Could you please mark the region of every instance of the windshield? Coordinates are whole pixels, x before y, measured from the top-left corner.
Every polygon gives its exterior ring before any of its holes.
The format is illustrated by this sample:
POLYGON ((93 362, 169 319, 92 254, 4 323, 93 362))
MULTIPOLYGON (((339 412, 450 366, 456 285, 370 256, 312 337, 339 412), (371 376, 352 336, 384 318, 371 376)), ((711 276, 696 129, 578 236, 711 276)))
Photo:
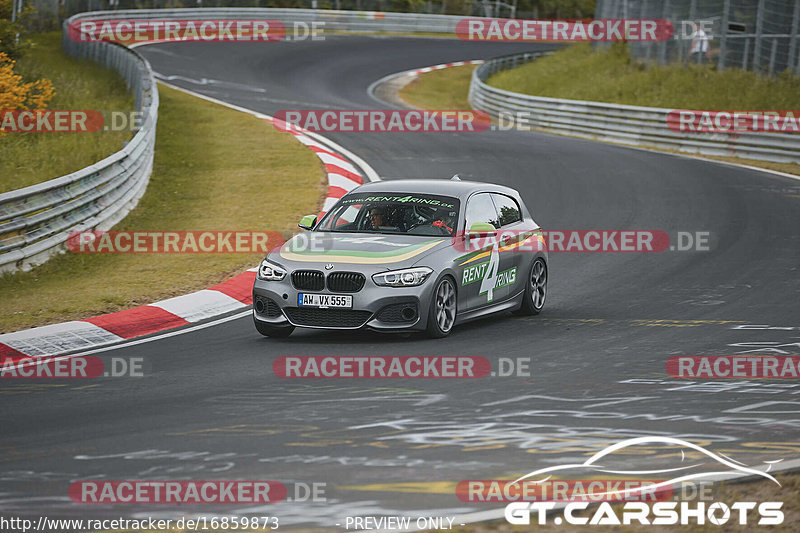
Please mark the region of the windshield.
POLYGON ((314 230, 336 232, 379 233, 401 234, 425 236, 452 236, 456 228, 459 210, 459 201, 455 198, 435 195, 390 193, 372 194, 362 193, 344 196, 322 220, 314 230))

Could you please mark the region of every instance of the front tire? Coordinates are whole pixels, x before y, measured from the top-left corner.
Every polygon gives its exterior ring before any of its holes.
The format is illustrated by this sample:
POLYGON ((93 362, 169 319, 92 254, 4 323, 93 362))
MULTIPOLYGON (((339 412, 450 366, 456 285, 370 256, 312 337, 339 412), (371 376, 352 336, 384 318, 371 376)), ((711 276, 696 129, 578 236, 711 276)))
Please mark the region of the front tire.
POLYGON ((537 258, 532 265, 529 277, 527 282, 522 304, 518 314, 525 315, 538 315, 542 310, 545 303, 547 292, 547 281, 548 275, 547 266, 542 258, 537 258))
POLYGON ((286 338, 294 331, 295 327, 290 325, 288 326, 277 326, 271 325, 254 318, 254 323, 257 330, 263 336, 275 338, 286 338))
POLYGON ((429 313, 426 331, 428 335, 433 338, 442 338, 447 336, 451 331, 456 319, 457 309, 457 296, 455 284, 452 278, 448 276, 444 276, 437 284, 433 292, 431 303, 429 307, 429 313))

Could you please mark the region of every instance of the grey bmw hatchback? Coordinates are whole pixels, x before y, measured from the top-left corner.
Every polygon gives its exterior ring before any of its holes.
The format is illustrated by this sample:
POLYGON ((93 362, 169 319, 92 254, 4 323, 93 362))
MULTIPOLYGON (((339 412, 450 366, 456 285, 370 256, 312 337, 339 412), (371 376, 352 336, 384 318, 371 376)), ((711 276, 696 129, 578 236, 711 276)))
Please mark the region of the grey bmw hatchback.
POLYGON ((547 294, 548 257, 541 228, 536 224, 517 191, 504 186, 454 179, 450 180, 408 179, 365 183, 346 194, 323 216, 306 215, 298 225, 305 230, 268 254, 259 266, 253 289, 253 314, 256 330, 268 337, 287 337, 296 327, 353 330, 365 328, 382 331, 425 331, 430 337, 446 337, 457 324, 507 310, 534 316, 542 311, 547 294))

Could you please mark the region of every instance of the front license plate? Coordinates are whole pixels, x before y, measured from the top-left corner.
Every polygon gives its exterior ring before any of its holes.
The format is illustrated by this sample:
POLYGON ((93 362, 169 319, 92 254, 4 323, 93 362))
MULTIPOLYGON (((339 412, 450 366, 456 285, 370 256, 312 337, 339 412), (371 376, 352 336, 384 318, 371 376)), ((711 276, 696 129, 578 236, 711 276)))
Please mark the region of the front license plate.
POLYGON ((319 294, 299 293, 298 296, 298 306, 325 308, 352 308, 352 296, 319 294))

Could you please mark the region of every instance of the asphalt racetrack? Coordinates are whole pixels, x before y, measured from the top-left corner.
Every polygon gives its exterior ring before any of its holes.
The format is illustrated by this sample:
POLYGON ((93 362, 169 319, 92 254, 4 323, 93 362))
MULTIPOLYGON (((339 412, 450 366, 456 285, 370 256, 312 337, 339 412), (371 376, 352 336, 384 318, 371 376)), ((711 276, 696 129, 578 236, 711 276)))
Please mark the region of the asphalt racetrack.
MULTIPOLYGON (((751 466, 800 459, 800 386, 796 381, 701 381, 669 379, 665 362, 675 355, 800 355, 800 181, 751 170, 538 132, 490 131, 479 133, 335 133, 327 136, 364 159, 383 179, 460 177, 503 184, 519 189, 538 223, 547 229, 658 229, 675 238, 678 232, 709 232, 709 250, 650 253, 552 253, 547 307, 541 316, 522 318, 507 314, 457 327, 449 338, 298 330, 285 341, 260 337, 248 316, 146 342, 123 345, 97 354, 145 358, 146 377, 81 383, 3 385, 0 418, 4 443, 0 473, 0 507, 15 515, 165 516, 225 513, 280 516, 282 524, 335 528, 348 515, 406 514, 440 516, 494 509, 499 505, 464 503, 453 494, 460 480, 506 478, 547 466, 583 461, 587 454, 629 437, 660 435, 689 439, 751 466), (289 501, 261 507, 80 506, 69 500, 66 489, 73 479, 268 479, 291 483, 325 483, 327 503, 289 501), (494 376, 472 380, 281 380, 272 373, 272 360, 285 355, 467 355, 487 357, 498 371, 500 358, 530 360, 530 377, 494 376)), ((386 107, 366 92, 372 82, 394 72, 452 61, 493 57, 535 47, 517 44, 473 43, 442 39, 333 36, 324 41, 265 43, 172 43, 139 48, 159 75, 178 86, 270 115, 286 109, 372 109, 386 107)), ((630 469, 673 459, 665 451, 654 450, 623 458, 630 469)), ((270 192, 253 183, 252 190, 270 208, 270 192)))

